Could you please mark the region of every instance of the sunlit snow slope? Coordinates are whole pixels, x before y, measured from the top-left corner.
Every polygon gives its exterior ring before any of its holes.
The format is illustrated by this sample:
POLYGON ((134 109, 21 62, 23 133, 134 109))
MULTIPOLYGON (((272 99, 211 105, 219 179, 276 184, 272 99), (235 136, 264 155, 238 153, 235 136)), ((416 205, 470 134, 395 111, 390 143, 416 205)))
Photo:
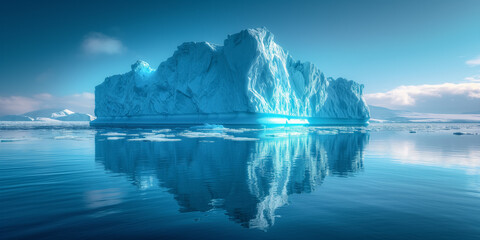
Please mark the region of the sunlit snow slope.
POLYGON ((95 89, 95 113, 98 118, 91 124, 98 125, 117 123, 122 124, 142 123, 147 124, 185 124, 208 123, 231 124, 268 124, 305 123, 316 124, 349 123, 357 124, 367 122, 370 116, 368 107, 362 96, 363 85, 341 78, 337 79, 327 78, 311 63, 296 61, 284 50, 275 43, 273 34, 264 28, 244 30, 229 37, 224 41, 224 47, 205 42, 188 42, 180 45, 173 55, 156 69, 152 69, 146 62, 138 61, 132 65, 132 71, 125 74, 109 77, 95 89))

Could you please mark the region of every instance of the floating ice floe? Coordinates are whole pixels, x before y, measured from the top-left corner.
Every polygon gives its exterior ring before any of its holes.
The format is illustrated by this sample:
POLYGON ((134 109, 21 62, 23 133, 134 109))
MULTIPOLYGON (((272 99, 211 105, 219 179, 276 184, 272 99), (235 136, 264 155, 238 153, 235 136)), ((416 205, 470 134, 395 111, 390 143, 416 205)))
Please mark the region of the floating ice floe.
POLYGON ((455 132, 452 134, 457 135, 476 135, 476 134, 468 132, 455 132))
POLYGON ((181 141, 181 139, 176 138, 172 138, 176 136, 175 135, 171 135, 160 134, 156 135, 148 135, 144 137, 140 138, 135 138, 127 139, 127 141, 143 141, 160 142, 170 142, 181 141))
POLYGON ((109 133, 104 133, 99 135, 106 136, 124 136, 128 135, 126 133, 112 132, 107 132, 109 133))
POLYGON ((107 140, 118 140, 125 139, 125 137, 107 137, 107 140))
POLYGON ((3 143, 10 142, 15 142, 24 140, 26 139, 0 139, 0 142, 5 142, 3 143))
POLYGON ((229 136, 225 133, 221 132, 200 132, 187 130, 179 134, 180 136, 190 138, 224 138, 229 136))
POLYGON ((183 137, 190 138, 221 138, 226 140, 239 141, 254 141, 259 140, 258 138, 242 137, 237 137, 233 135, 226 134, 226 133, 222 131, 220 132, 196 132, 188 130, 187 130, 183 132, 178 135, 183 137))
POLYGON ((86 129, 90 128, 89 122, 83 121, 72 122, 66 121, 68 122, 62 121, 0 121, 0 130, 18 130, 41 129, 86 129))
POLYGON ((152 135, 156 135, 156 133, 154 132, 142 132, 141 135, 146 136, 152 135))
POLYGON ((159 129, 157 130, 152 130, 153 133, 163 133, 170 132, 173 130, 171 129, 159 129))
POLYGON ((64 135, 60 136, 55 136, 54 139, 59 140, 71 139, 75 139, 78 137, 71 135, 64 135))
POLYGON ((237 137, 229 135, 230 136, 225 137, 224 139, 228 140, 237 141, 256 141, 260 140, 257 138, 241 137, 237 137))
POLYGON ((334 135, 338 134, 338 130, 332 129, 334 130, 329 130, 326 129, 322 130, 318 130, 316 133, 320 135, 334 135))

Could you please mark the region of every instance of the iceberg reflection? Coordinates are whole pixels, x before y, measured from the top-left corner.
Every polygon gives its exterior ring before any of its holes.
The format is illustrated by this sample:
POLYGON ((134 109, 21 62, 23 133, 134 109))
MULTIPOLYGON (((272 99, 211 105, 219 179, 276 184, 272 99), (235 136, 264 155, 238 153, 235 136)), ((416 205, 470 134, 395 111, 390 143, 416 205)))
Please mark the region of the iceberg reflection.
POLYGON ((214 142, 199 138, 184 138, 177 142, 130 141, 123 139, 108 142, 105 136, 97 134, 95 140, 97 162, 102 164, 107 171, 126 174, 132 183, 142 189, 157 185, 168 189, 181 207, 180 212, 207 211, 216 208, 224 209, 226 214, 233 220, 248 228, 266 229, 275 223, 275 210, 288 203, 288 195, 295 193, 312 192, 328 175, 351 176, 363 168, 363 151, 369 139, 368 133, 354 132, 325 135, 308 132, 298 135, 286 135, 282 137, 270 137, 262 131, 254 136, 259 141, 230 141, 216 138, 214 142))

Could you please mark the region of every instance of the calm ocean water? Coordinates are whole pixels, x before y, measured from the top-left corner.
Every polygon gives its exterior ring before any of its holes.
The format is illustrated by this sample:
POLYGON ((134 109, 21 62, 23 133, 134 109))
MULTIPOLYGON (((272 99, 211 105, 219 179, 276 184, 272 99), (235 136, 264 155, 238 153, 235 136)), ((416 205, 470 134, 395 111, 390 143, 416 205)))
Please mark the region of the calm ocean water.
POLYGON ((0 239, 261 239, 480 239, 480 124, 385 124, 359 128, 345 127, 256 129, 226 128, 219 126, 161 129, 91 129, 80 125, 56 128, 43 127, 34 129, 5 127, 0 132, 0 239))

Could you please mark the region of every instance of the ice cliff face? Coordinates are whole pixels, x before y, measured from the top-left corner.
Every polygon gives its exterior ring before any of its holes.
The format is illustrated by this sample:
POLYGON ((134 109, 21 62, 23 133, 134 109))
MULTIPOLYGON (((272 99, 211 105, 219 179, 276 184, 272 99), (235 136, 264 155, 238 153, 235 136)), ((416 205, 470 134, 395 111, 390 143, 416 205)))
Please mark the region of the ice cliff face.
POLYGON ((95 113, 99 120, 130 117, 190 114, 257 113, 313 118, 369 120, 369 110, 362 96, 363 85, 340 78, 335 80, 324 76, 313 64, 296 61, 274 41, 274 35, 264 28, 245 30, 230 36, 224 41, 224 47, 204 42, 195 43, 191 42, 180 45, 171 58, 164 62, 154 71, 146 62, 139 61, 132 65, 132 70, 126 74, 109 77, 95 88, 95 113))

